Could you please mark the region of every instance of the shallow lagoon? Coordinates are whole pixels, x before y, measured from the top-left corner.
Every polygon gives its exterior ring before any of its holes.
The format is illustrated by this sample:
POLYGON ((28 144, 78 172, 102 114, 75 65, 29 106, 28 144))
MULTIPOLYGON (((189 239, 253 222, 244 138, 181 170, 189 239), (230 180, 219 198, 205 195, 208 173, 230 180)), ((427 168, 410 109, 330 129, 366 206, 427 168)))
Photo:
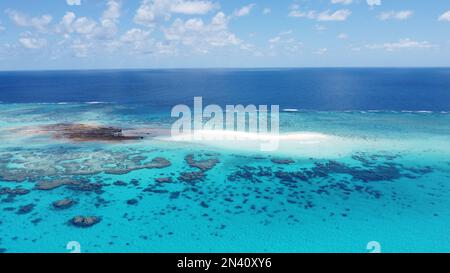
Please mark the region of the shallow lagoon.
POLYGON ((296 143, 281 143, 279 151, 267 153, 255 151, 242 144, 175 142, 159 137, 147 136, 144 140, 118 143, 100 142, 73 142, 30 133, 22 128, 65 122, 102 124, 131 129, 148 128, 169 128, 173 121, 168 110, 135 105, 70 103, 66 104, 0 104, 0 250, 8 252, 68 252, 65 245, 70 241, 79 241, 82 252, 203 252, 367 252, 366 246, 369 241, 379 241, 384 252, 410 251, 415 252, 450 251, 450 144, 450 114, 443 112, 385 112, 381 111, 321 112, 281 112, 280 123, 282 133, 314 132, 330 136, 324 141, 312 144, 296 143), (98 216, 102 221, 90 227, 82 228, 71 225, 70 220, 77 215, 98 216), (65 179, 78 183, 66 183, 49 190, 38 190, 38 182, 65 179), (162 168, 143 168, 155 158, 166 158, 172 165, 162 168), (66 198, 76 201, 70 208, 56 210, 51 203, 66 198), (110 169, 122 170, 111 174, 110 169))

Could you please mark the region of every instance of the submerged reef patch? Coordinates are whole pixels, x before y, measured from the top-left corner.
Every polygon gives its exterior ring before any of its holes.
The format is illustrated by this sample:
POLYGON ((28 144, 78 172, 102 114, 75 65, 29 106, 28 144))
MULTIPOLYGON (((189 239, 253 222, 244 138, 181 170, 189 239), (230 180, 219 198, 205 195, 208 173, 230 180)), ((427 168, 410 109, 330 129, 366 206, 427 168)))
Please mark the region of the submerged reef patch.
POLYGON ((202 171, 199 171, 195 172, 181 172, 180 175, 179 180, 186 182, 191 182, 202 181, 205 179, 206 175, 202 171))
POLYGON ((29 205, 25 205, 20 207, 19 208, 17 212, 17 214, 27 214, 29 213, 34 209, 35 205, 36 204, 27 204, 29 205))
MULTIPOLYGON (((157 156, 150 160, 148 155, 150 152, 144 149, 124 148, 119 150, 101 149, 86 149, 86 147, 71 147, 69 148, 25 149, 17 148, 11 149, 6 152, 0 152, 0 157, 4 159, 0 161, 0 180, 6 181, 17 182, 41 180, 47 179, 48 177, 70 179, 75 176, 89 176, 103 173, 119 175, 128 173, 134 171, 146 169, 160 169, 170 167, 171 163, 168 159, 157 156), (10 167, 12 163, 15 167, 10 167)), ((42 189, 50 189, 55 188, 70 182, 71 181, 54 181, 53 184, 43 184, 42 189)))
POLYGON ((130 136, 124 135, 121 128, 100 126, 83 124, 61 123, 52 125, 42 126, 43 130, 53 134, 54 138, 64 138, 76 141, 115 141, 138 140, 143 139, 143 136, 130 136))
POLYGON ((198 160, 195 160, 194 155, 192 154, 190 154, 186 156, 185 159, 188 165, 193 168, 198 168, 200 171, 205 172, 210 170, 213 168, 220 162, 218 158, 210 158, 198 160))
POLYGON ((101 218, 100 217, 92 216, 76 216, 70 220, 70 222, 73 226, 77 227, 86 228, 90 227, 100 222, 101 220, 101 218))
POLYGON ((295 163, 295 161, 291 159, 275 158, 271 158, 271 162, 277 164, 283 165, 287 165, 295 163))
POLYGON ((67 209, 73 206, 76 202, 74 200, 66 198, 66 199, 59 200, 52 203, 53 207, 57 209, 67 209))

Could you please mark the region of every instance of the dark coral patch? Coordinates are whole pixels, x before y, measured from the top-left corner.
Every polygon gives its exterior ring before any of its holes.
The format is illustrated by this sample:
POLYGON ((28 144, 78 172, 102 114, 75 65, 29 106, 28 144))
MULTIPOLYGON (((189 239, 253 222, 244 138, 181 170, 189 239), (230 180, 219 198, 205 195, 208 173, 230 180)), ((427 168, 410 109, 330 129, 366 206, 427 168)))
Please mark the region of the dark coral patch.
POLYGON ((275 158, 271 158, 271 162, 277 164, 284 165, 288 165, 294 163, 295 163, 295 161, 291 159, 275 158))
POLYGON ((34 209, 35 205, 33 204, 29 204, 24 206, 19 207, 19 211, 18 209, 17 214, 27 214, 29 213, 34 209))
POLYGON ((201 171, 197 171, 199 172, 184 172, 180 173, 179 181, 180 180, 186 182, 192 182, 203 181, 205 177, 205 174, 201 171))
POLYGON ((265 177, 270 177, 273 175, 272 171, 270 167, 264 167, 260 166, 256 167, 250 166, 238 166, 239 170, 236 171, 230 174, 227 179, 231 181, 245 180, 253 182, 261 182, 260 178, 265 177))
POLYGON ((102 194, 103 193, 102 186, 103 188, 103 184, 99 183, 92 183, 86 180, 87 181, 80 181, 77 183, 73 183, 68 185, 68 188, 74 191, 85 192, 94 192, 98 194, 102 194))
POLYGON ((161 178, 156 178, 155 181, 159 183, 172 183, 173 181, 171 177, 159 177, 161 178))
POLYGON ((129 201, 128 199, 126 203, 129 205, 137 205, 138 204, 138 200, 136 199, 130 199, 129 201))
POLYGON ((101 218, 100 217, 92 216, 76 216, 70 220, 70 222, 73 226, 78 227, 85 228, 90 227, 100 222, 101 220, 101 218))
POLYGON ((25 195, 29 193, 30 191, 26 189, 20 188, 16 188, 12 189, 8 187, 3 187, 5 188, 0 188, 0 195, 4 195, 4 194, 12 196, 21 195, 25 195))
POLYGON ((125 186, 129 185, 125 182, 120 180, 118 180, 114 182, 113 185, 118 186, 125 186))
POLYGON ((76 202, 74 200, 70 199, 61 199, 63 200, 59 200, 52 203, 53 207, 57 209, 67 209, 73 206, 76 202))

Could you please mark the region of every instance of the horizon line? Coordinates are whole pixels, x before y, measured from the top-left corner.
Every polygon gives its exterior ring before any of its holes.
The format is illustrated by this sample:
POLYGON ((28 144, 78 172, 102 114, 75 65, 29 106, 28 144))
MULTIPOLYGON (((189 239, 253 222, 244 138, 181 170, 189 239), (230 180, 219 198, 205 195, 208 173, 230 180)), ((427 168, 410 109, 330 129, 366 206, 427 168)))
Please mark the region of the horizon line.
POLYGON ((47 72, 70 71, 122 71, 126 70, 130 71, 145 70, 254 70, 277 69, 423 69, 450 68, 450 64, 449 66, 302 66, 283 66, 251 67, 171 67, 149 68, 76 68, 34 69, 18 69, 4 70, 0 69, 0 73, 5 72, 47 72))

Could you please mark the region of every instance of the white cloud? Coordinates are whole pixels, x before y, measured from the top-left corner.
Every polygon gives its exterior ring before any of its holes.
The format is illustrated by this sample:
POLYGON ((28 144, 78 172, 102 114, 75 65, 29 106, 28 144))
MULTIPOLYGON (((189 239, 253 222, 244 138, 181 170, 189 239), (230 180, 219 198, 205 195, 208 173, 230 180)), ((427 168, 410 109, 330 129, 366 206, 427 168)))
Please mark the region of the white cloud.
POLYGON ((212 2, 208 1, 174 1, 176 2, 171 5, 170 11, 174 13, 187 14, 191 15, 198 14, 206 14, 217 6, 217 4, 213 4, 212 2))
POLYGON ((264 8, 262 12, 263 15, 266 15, 271 13, 271 9, 269 8, 264 8))
POLYGON ((240 9, 234 11, 234 16, 239 17, 245 16, 250 14, 251 11, 255 5, 254 3, 241 7, 240 9))
POLYGON ((97 25, 97 22, 93 20, 86 17, 80 17, 73 23, 73 27, 76 33, 77 32, 79 34, 92 34, 94 31, 97 25))
POLYGON ((315 19, 318 21, 345 21, 350 16, 352 12, 350 10, 346 9, 341 9, 334 12, 327 10, 319 13, 319 12, 312 10, 305 12, 299 10, 299 5, 295 4, 290 7, 290 11, 288 15, 290 17, 297 17, 302 18, 315 19))
POLYGON ((382 4, 381 0, 367 0, 367 4, 372 7, 375 6, 380 6, 382 4))
POLYGON ((292 9, 288 15, 290 17, 302 17, 310 19, 315 19, 316 17, 316 13, 315 11, 311 11, 305 12, 295 9, 293 11, 292 9))
POLYGON ((126 43, 132 43, 138 41, 143 41, 147 39, 151 33, 150 31, 145 31, 141 29, 135 28, 128 30, 126 33, 121 36, 121 41, 125 42, 126 43))
POLYGON ((4 31, 6 28, 3 26, 1 20, 0 22, 0 32, 4 31))
POLYGON ((103 12, 101 20, 109 20, 114 21, 118 20, 121 14, 121 4, 116 0, 108 0, 107 5, 107 9, 103 12))
POLYGON ((401 39, 397 42, 392 42, 388 43, 380 44, 367 45, 366 47, 370 49, 383 49, 387 51, 394 51, 404 49, 425 49, 436 48, 437 46, 427 41, 417 41, 408 38, 404 39, 401 39))
POLYGON ((397 11, 392 11, 382 12, 378 17, 379 19, 384 21, 387 20, 393 19, 398 20, 405 20, 409 18, 413 15, 413 11, 409 10, 403 10, 405 11, 401 11, 395 12, 397 11))
POLYGON ((46 32, 47 30, 48 25, 52 22, 53 17, 47 14, 46 14, 39 17, 30 17, 25 14, 22 13, 12 9, 7 9, 5 12, 9 17, 17 26, 24 27, 30 27, 35 29, 40 32, 46 32))
POLYGON ((20 44, 25 48, 28 49, 39 49, 44 47, 47 45, 47 41, 44 39, 33 36, 31 33, 25 33, 19 39, 20 44))
POLYGON ((138 8, 134 17, 134 23, 148 27, 154 27, 154 24, 157 18, 162 18, 166 20, 170 19, 172 13, 184 14, 193 15, 198 14, 202 15, 207 13, 218 7, 218 5, 210 1, 198 0, 143 0, 138 8))
POLYGON ((438 19, 440 21, 450 21, 450 10, 448 11, 447 11, 441 15, 438 19))
POLYGON ((85 17, 81 17, 77 18, 73 12, 66 12, 56 29, 57 33, 62 33, 67 37, 68 34, 73 33, 84 35, 88 40, 93 38, 103 40, 110 40, 114 38, 118 31, 117 25, 121 14, 121 3, 117 0, 108 0, 106 3, 106 8, 103 12, 102 15, 98 21, 85 17))
POLYGON ((331 3, 334 4, 341 4, 348 5, 352 3, 354 1, 352 0, 331 0, 331 3))
POLYGON ((152 53, 152 46, 154 42, 150 37, 151 31, 146 31, 141 29, 135 28, 128 30, 126 33, 121 36, 120 41, 126 44, 131 46, 131 50, 135 53, 143 54, 152 53))
POLYGON ((202 19, 196 18, 192 18, 184 22, 182 19, 177 18, 169 28, 164 28, 163 30, 165 37, 168 41, 180 44, 184 46, 191 47, 198 52, 206 53, 212 48, 231 46, 236 46, 241 44, 241 40, 237 38, 235 34, 231 33, 228 29, 228 19, 223 12, 219 12, 214 16, 209 24, 205 24, 202 19))
POLYGON ((95 29, 94 37, 98 39, 112 39, 116 35, 118 31, 117 26, 118 20, 121 15, 121 4, 116 0, 108 0, 106 10, 104 11, 100 20, 100 26, 95 29))
POLYGON ((77 6, 81 5, 81 0, 66 0, 67 4, 71 6, 77 5, 77 6))
POLYGON ((317 19, 319 21, 344 21, 351 15, 351 11, 346 9, 341 9, 343 10, 338 10, 333 13, 332 13, 328 10, 318 14, 317 19))
POLYGON ((73 31, 73 23, 76 18, 76 15, 72 12, 66 12, 66 13, 61 20, 58 27, 57 28, 58 32, 68 33, 72 33, 73 31))

